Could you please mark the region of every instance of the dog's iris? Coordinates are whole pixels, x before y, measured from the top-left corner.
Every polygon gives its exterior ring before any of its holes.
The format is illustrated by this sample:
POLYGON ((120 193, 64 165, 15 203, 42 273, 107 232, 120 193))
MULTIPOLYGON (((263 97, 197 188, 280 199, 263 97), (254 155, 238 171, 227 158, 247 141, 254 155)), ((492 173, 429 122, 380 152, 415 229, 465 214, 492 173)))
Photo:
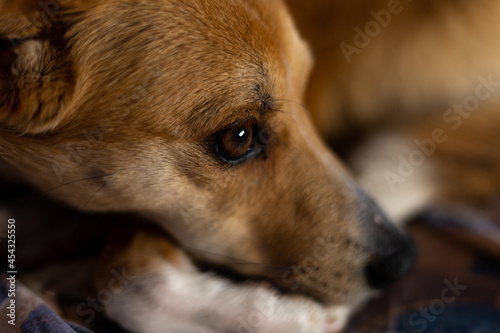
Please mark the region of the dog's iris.
POLYGON ((246 156, 251 149, 252 143, 254 139, 254 129, 252 124, 246 121, 245 123, 237 125, 226 130, 221 133, 217 141, 217 151, 221 158, 229 162, 237 162, 246 156))

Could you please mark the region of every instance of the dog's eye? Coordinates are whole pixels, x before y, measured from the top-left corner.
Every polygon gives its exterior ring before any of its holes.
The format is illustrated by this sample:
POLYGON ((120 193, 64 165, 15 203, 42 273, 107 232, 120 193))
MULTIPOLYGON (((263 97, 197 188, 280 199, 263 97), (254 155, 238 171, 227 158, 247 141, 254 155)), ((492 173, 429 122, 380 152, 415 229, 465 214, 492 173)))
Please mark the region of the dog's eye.
POLYGON ((218 154, 224 161, 232 163, 238 162, 247 156, 251 152, 254 139, 254 125, 249 122, 245 122, 245 123, 234 126, 220 133, 217 139, 216 149, 218 154))

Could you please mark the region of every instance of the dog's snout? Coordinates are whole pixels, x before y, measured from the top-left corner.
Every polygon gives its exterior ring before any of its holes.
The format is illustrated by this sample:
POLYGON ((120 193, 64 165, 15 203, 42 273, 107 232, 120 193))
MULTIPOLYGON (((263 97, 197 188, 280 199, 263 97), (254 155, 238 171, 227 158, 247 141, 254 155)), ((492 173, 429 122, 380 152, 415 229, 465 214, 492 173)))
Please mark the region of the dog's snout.
POLYGON ((415 244, 411 238, 407 237, 405 244, 401 244, 399 248, 386 255, 378 256, 374 257, 368 264, 366 267, 366 277, 369 285, 375 289, 383 288, 391 284, 403 276, 411 270, 417 256, 417 249, 415 244))

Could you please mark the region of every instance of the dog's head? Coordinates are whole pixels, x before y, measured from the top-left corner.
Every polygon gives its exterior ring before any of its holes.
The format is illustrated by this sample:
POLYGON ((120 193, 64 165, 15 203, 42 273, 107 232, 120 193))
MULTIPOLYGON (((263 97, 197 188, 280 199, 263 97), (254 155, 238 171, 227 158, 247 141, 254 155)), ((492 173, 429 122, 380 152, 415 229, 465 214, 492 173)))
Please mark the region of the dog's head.
POLYGON ((349 174, 318 137, 301 102, 312 61, 307 47, 301 39, 281 1, 253 0, 172 0, 26 1, 11 4, 1 1, 0 34, 0 152, 2 159, 12 165, 32 182, 53 195, 77 207, 98 211, 136 211, 148 216, 171 232, 192 255, 203 261, 223 266, 241 274, 266 277, 282 289, 308 294, 328 305, 344 304, 358 292, 389 283, 407 271, 413 262, 415 252, 411 241, 391 224, 377 206, 355 184, 349 174))

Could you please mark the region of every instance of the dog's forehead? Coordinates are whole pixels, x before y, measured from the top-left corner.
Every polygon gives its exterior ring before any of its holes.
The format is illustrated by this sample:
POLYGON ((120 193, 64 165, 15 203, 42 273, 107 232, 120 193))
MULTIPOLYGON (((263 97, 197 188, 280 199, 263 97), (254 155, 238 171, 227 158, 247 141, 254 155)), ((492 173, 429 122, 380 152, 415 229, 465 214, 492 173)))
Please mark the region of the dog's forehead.
POLYGON ((187 16, 175 17, 181 24, 167 28, 164 38, 166 46, 165 57, 159 61, 160 70, 163 74, 159 80, 161 92, 160 100, 166 105, 158 111, 167 110, 172 117, 163 118, 169 130, 176 129, 203 137, 214 130, 230 123, 249 116, 258 116, 274 107, 278 89, 277 75, 280 71, 280 52, 275 40, 278 34, 276 26, 265 21, 256 8, 243 1, 228 1, 229 5, 218 2, 200 3, 206 5, 201 9, 192 10, 187 16))
POLYGON ((100 84, 106 87, 110 99, 114 92, 123 96, 140 95, 142 104, 140 112, 136 113, 148 130, 164 130, 179 131, 172 136, 184 136, 182 132, 205 135, 214 128, 222 126, 228 115, 244 112, 262 112, 272 107, 280 89, 278 82, 283 71, 283 51, 279 44, 284 30, 279 22, 277 8, 282 11, 283 7, 264 1, 222 0, 218 1, 156 0, 142 1, 132 4, 127 2, 107 1, 93 9, 79 25, 84 33, 80 32, 80 58, 86 63, 103 62, 93 66, 101 71, 93 76, 100 76, 100 84), (198 127, 200 131, 187 130, 186 125, 198 127), (145 116, 144 112, 155 113, 152 117, 145 116), (145 122, 154 118, 154 124, 145 122), (87 49, 93 49, 92 54, 88 54, 87 49), (103 74, 102 68, 110 70, 103 74))

